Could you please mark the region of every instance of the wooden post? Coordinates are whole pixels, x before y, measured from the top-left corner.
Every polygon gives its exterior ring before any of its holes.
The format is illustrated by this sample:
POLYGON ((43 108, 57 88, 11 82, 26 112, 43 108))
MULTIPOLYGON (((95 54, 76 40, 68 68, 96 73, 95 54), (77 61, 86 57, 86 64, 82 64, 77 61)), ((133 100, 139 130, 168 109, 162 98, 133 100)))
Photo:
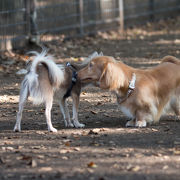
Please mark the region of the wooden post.
POLYGON ((30 1, 28 0, 24 0, 24 4, 25 10, 24 19, 26 22, 25 30, 27 35, 28 35, 28 39, 29 38, 31 33, 30 32, 30 1))
POLYGON ((25 0, 26 12, 27 29, 27 30, 29 38, 29 40, 30 42, 38 44, 39 42, 39 36, 37 30, 37 25, 36 21, 37 17, 36 6, 36 0, 25 0))
POLYGON ((83 4, 83 0, 79 0, 79 9, 80 23, 80 35, 82 35, 83 37, 84 33, 84 16, 83 18, 84 14, 83 11, 84 9, 83 4))
POLYGON ((123 0, 119 0, 119 21, 120 27, 120 31, 123 35, 124 31, 124 7, 123 0))
POLYGON ((153 22, 154 20, 154 0, 149 0, 149 11, 153 13, 151 14, 150 15, 150 21, 153 22))

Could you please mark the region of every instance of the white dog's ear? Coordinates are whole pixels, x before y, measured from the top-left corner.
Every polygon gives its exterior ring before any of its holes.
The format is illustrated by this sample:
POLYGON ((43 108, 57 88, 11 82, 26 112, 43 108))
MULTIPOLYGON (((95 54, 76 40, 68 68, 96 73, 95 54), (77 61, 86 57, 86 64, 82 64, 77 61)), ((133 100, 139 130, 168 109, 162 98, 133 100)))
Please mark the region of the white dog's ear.
POLYGON ((90 58, 91 60, 99 55, 98 54, 98 53, 96 51, 94 52, 90 55, 87 57, 90 58))
POLYGON ((96 51, 94 52, 90 55, 87 57, 90 58, 92 60, 94 58, 101 56, 103 56, 103 53, 101 52, 99 53, 96 51))
POLYGON ((99 56, 104 56, 102 51, 101 53, 100 51, 99 56))

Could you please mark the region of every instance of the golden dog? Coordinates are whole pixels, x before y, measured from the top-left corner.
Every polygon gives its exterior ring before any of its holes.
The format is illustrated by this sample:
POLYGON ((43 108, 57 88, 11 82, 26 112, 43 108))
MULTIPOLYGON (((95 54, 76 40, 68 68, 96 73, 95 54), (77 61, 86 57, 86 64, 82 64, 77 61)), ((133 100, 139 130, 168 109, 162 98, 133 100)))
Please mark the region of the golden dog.
POLYGON ((126 123, 126 126, 145 127, 149 124, 156 123, 159 121, 160 117, 165 110, 170 108, 174 111, 176 115, 180 114, 179 108, 180 106, 179 100, 180 94, 180 60, 172 56, 167 56, 162 59, 162 63, 155 67, 143 70, 134 68, 127 65, 119 61, 116 61, 113 57, 103 56, 92 59, 89 64, 78 72, 78 76, 82 82, 87 83, 91 83, 95 84, 101 88, 113 91, 117 97, 117 101, 120 106, 121 111, 126 115, 132 119, 126 123))

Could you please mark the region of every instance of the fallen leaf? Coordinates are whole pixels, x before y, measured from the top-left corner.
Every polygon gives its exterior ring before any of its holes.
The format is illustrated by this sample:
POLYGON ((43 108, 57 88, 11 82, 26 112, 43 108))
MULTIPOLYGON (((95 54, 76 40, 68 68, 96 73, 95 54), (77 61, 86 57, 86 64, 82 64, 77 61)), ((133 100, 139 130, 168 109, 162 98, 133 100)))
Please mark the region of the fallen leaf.
POLYGON ((43 155, 38 155, 37 158, 40 159, 44 159, 46 157, 43 155))
POLYGON ((32 160, 32 156, 23 155, 21 158, 23 160, 32 160))
POLYGON ((41 149, 41 146, 32 146, 32 149, 41 149))
POLYGON ((94 147, 95 146, 97 147, 101 145, 97 143, 94 143, 94 147))
POLYGON ((67 150, 63 149, 59 151, 62 155, 63 154, 67 153, 67 150))
POLYGON ((0 157, 0 164, 5 164, 5 161, 3 157, 0 157))
POLYGON ((97 114, 98 112, 93 110, 89 111, 93 114, 97 114))
POLYGON ((44 171, 42 172, 47 172, 52 171, 52 168, 50 167, 43 167, 39 169, 40 172, 44 171))
POLYGON ((68 158, 69 157, 65 156, 60 157, 64 160, 68 160, 68 158))
POLYGON ((59 151, 61 153, 59 154, 64 154, 72 152, 72 150, 70 149, 63 149, 59 151))
POLYGON ((2 147, 2 150, 7 151, 7 150, 11 151, 15 149, 12 147, 2 147))
POLYGON ((94 170, 90 168, 89 168, 86 170, 90 173, 94 173, 94 170))
POLYGON ((168 165, 164 165, 166 166, 163 166, 163 170, 165 170, 169 168, 168 165))
POLYGON ((83 92, 80 94, 85 95, 86 95, 86 92, 83 92))
POLYGON ((41 135, 46 133, 42 131, 36 131, 36 133, 41 135))
POLYGON ((76 151, 80 151, 80 148, 79 147, 75 147, 74 150, 76 151))
POLYGON ((29 60, 29 56, 24 56, 24 58, 23 58, 25 61, 29 60))
POLYGON ((71 140, 69 139, 65 139, 61 141, 65 143, 67 142, 71 142, 71 140))
POLYGON ((98 166, 93 162, 91 162, 86 165, 91 168, 96 168, 98 166))
POLYGON ((98 135, 98 131, 97 131, 93 129, 94 130, 90 130, 88 133, 88 135, 98 135))
POLYGON ((102 105, 102 102, 98 102, 97 105, 102 105))
POLYGON ((35 167, 37 167, 37 162, 33 159, 32 158, 28 164, 29 165, 34 168, 35 167))
POLYGON ((180 150, 175 150, 172 152, 176 155, 180 155, 180 150))
POLYGON ((25 146, 18 146, 17 149, 21 149, 25 146))
POLYGON ((68 146, 70 146, 70 142, 66 142, 65 145, 66 146, 70 147, 68 146))
POLYGON ((155 132, 159 131, 157 130, 159 129, 152 128, 151 130, 155 132))
POLYGON ((4 144, 7 145, 12 145, 14 143, 10 141, 5 141, 4 144))
POLYGON ((131 169, 133 170, 131 171, 136 172, 140 170, 140 167, 138 166, 136 166, 131 169))
POLYGON ((104 116, 108 117, 112 117, 110 114, 104 113, 104 116))

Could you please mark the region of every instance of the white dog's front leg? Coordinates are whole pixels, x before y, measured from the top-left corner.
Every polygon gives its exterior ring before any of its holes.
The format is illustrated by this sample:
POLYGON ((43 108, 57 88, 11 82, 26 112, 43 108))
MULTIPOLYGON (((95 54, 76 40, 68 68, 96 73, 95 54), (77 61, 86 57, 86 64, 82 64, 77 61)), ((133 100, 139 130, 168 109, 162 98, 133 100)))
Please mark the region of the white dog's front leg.
POLYGON ((79 123, 78 118, 78 114, 79 100, 79 96, 75 94, 72 94, 73 104, 73 118, 72 118, 74 126, 77 128, 83 128, 85 125, 81 123, 79 123))
POLYGON ((135 119, 131 119, 133 120, 129 120, 126 124, 126 127, 134 127, 135 125, 135 119))
POLYGON ((69 112, 67 105, 67 103, 65 99, 63 98, 62 98, 59 103, 61 111, 63 115, 65 127, 74 127, 74 126, 71 122, 69 112))

